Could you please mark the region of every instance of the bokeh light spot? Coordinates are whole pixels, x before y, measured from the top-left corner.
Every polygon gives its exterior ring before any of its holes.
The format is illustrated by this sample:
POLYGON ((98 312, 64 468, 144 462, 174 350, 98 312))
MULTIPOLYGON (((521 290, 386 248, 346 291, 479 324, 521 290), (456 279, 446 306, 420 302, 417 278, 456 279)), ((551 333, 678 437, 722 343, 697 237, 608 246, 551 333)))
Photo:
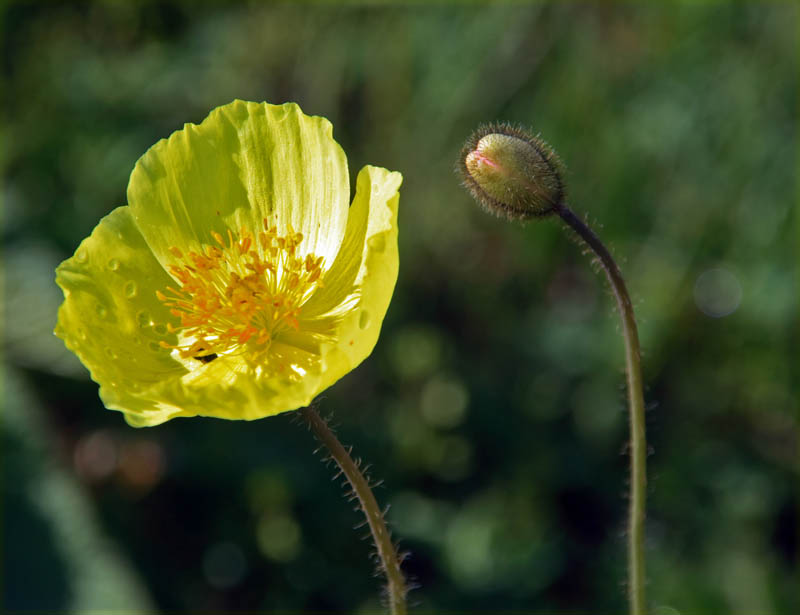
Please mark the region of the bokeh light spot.
POLYGON ((292 505, 293 493, 287 483, 286 478, 274 469, 259 469, 249 474, 245 481, 245 493, 250 508, 254 514, 262 513, 267 510, 284 510, 292 505))
POLYGON ((99 430, 90 433, 79 440, 75 448, 73 460, 75 471, 81 478, 89 482, 96 482, 107 478, 116 470, 118 458, 117 445, 110 433, 104 430, 99 430))
POLYGON ((445 518, 444 511, 439 510, 441 505, 415 491, 400 492, 392 501, 389 516, 392 525, 396 527, 402 535, 434 542, 441 540, 441 528, 445 518))
POLYGON ((471 507, 460 512, 448 527, 445 542, 445 550, 452 575, 460 586, 473 588, 491 584, 495 563, 492 546, 495 527, 494 521, 485 509, 471 507))
POLYGON ((203 569, 207 582, 216 589, 228 589, 239 584, 245 575, 247 565, 241 549, 235 544, 228 542, 220 542, 209 547, 203 558, 203 569))
POLYGON ((421 394, 420 409, 425 420, 432 425, 443 428, 451 428, 457 426, 463 421, 469 399, 469 395, 463 383, 457 380, 437 377, 430 380, 423 389, 421 394))
POLYGON ((274 515, 268 514, 261 517, 257 529, 257 540, 260 551, 270 559, 281 562, 289 561, 297 556, 301 545, 301 529, 294 519, 286 515, 274 515))
POLYGON ((695 283, 694 294, 696 305, 706 315, 715 318, 724 317, 734 312, 739 307, 742 296, 742 289, 738 278, 729 270, 722 268, 712 268, 699 275, 695 283))
POLYGON ((625 422, 624 406, 613 387, 613 385, 604 379, 588 380, 576 388, 572 395, 573 417, 577 430, 584 439, 599 446, 606 446, 619 437, 620 433, 624 428, 625 422))
POLYGON ((120 449, 119 470, 122 481, 128 486, 139 491, 149 491, 161 480, 165 469, 165 455, 161 444, 153 440, 135 440, 124 444, 120 449))
POLYGON ((469 475, 472 468, 473 450, 469 441, 462 437, 458 436, 449 436, 441 439, 439 448, 440 454, 436 464, 431 470, 442 480, 454 482, 465 479, 469 475))
POLYGON ((442 349, 440 336, 435 330, 419 327, 408 327, 397 334, 391 341, 390 351, 395 370, 399 376, 405 379, 414 379, 430 373, 437 367, 441 359, 442 349))

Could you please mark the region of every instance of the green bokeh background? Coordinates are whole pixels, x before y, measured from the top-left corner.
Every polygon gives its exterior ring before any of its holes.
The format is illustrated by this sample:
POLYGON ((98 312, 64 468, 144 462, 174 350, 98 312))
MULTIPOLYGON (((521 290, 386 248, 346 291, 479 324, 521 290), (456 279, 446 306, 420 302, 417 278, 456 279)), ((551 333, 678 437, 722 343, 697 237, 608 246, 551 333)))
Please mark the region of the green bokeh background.
POLYGON ((404 568, 420 587, 410 595, 419 612, 621 613, 625 608, 626 421, 622 345, 610 295, 582 252, 554 220, 517 227, 485 215, 469 200, 453 170, 462 143, 480 122, 504 120, 532 127, 553 145, 566 164, 570 204, 589 219, 619 259, 636 305, 644 350, 649 456, 647 552, 652 613, 794 613, 799 607, 797 217, 798 6, 787 3, 568 3, 356 5, 186 2, 5 3, 2 26, 4 327, 3 440, 3 606, 6 611, 111 612, 377 612, 380 589, 360 520, 317 455, 312 437, 290 414, 250 423, 191 418, 137 431, 102 406, 86 371, 51 334, 61 296, 52 273, 107 212, 124 203, 128 175, 138 157, 154 142, 235 98, 299 103, 305 112, 329 117, 354 173, 366 163, 402 171, 400 280, 377 347, 369 359, 322 396, 318 405, 384 484, 376 492, 408 557, 404 568))

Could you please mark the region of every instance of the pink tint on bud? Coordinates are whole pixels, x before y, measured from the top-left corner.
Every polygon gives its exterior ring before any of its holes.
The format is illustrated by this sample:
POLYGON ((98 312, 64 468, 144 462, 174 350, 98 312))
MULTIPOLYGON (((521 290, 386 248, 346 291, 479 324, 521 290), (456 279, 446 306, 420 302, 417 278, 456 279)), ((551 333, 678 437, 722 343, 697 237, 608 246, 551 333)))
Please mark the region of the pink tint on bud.
POLYGON ((495 169, 499 169, 499 165, 494 161, 485 155, 481 151, 477 150, 469 153, 468 156, 468 162, 472 162, 474 161, 481 164, 485 164, 495 169))

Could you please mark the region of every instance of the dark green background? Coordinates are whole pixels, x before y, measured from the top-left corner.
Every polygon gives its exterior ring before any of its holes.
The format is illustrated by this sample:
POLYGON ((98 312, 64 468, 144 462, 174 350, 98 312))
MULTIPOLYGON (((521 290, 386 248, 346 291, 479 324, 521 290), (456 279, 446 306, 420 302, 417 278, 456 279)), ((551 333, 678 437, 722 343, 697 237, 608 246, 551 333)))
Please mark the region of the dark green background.
POLYGON ((453 171, 461 144, 482 121, 505 120, 531 127, 554 146, 566 164, 570 202, 612 246, 634 296, 643 342, 650 454, 647 547, 649 601, 657 615, 708 613, 793 613, 798 607, 798 316, 796 199, 798 80, 798 8, 792 3, 423 5, 233 4, 188 2, 6 3, 2 34, 3 90, 4 412, 3 600, 5 610, 171 612, 225 611, 370 613, 379 610, 379 587, 360 520, 314 452, 315 441, 289 414, 250 423, 186 418, 141 431, 127 427, 120 414, 104 410, 86 371, 51 334, 60 297, 52 271, 109 210, 124 203, 127 178, 137 159, 152 143, 235 98, 299 103, 305 112, 330 118, 354 174, 366 163, 403 172, 400 221, 401 273, 380 341, 369 360, 321 396, 319 406, 385 485, 376 492, 408 557, 404 569, 421 587, 410 595, 420 611, 621 613, 625 607, 626 422, 622 346, 611 296, 578 247, 554 220, 517 226, 487 216, 470 200, 453 171))

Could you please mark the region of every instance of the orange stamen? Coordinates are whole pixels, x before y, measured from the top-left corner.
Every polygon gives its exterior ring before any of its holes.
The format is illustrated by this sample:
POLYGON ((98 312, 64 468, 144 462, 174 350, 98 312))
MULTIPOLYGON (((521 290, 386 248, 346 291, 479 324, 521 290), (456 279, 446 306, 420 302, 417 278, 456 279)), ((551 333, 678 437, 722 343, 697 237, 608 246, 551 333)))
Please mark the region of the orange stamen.
POLYGON ((187 342, 174 346, 162 341, 161 347, 176 349, 184 359, 243 352, 256 359, 268 351, 272 341, 284 331, 301 329, 302 306, 322 284, 323 258, 312 254, 295 255, 304 237, 288 226, 286 235, 279 235, 277 228, 264 219, 264 229, 255 236, 243 230, 238 235, 227 229, 227 243, 222 234, 212 230, 210 236, 217 245, 206 245, 198 252, 183 253, 175 246, 168 250, 179 262, 167 266, 178 287, 166 286, 168 295, 158 289, 156 296, 178 320, 178 324, 167 323, 167 332, 180 335, 187 342))

